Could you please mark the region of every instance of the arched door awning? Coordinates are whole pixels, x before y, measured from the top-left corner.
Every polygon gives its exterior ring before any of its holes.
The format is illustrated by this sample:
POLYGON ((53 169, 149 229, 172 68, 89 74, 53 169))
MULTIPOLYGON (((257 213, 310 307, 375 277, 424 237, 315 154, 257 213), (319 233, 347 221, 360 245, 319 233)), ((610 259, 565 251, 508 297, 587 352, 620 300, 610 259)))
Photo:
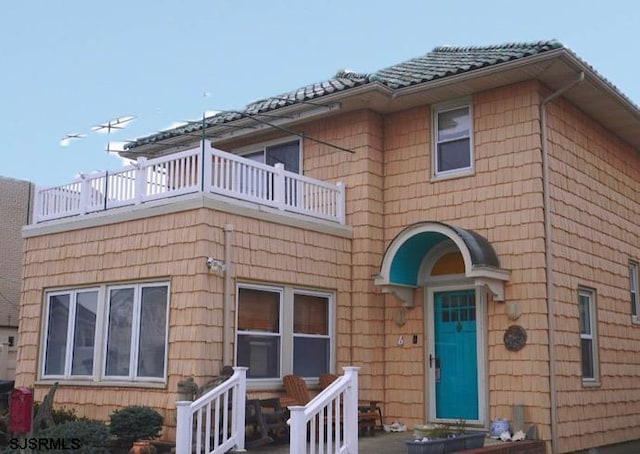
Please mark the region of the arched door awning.
POLYGON ((484 237, 473 231, 451 226, 440 222, 420 222, 406 228, 398 234, 390 244, 385 252, 379 274, 375 276, 375 284, 381 287, 383 292, 396 294, 407 306, 413 306, 414 290, 418 285, 418 276, 420 267, 426 255, 436 246, 444 241, 451 240, 457 247, 463 257, 466 277, 474 280, 476 285, 485 285, 493 293, 495 301, 504 301, 504 282, 509 279, 509 273, 500 268, 499 260, 492 246, 484 237))

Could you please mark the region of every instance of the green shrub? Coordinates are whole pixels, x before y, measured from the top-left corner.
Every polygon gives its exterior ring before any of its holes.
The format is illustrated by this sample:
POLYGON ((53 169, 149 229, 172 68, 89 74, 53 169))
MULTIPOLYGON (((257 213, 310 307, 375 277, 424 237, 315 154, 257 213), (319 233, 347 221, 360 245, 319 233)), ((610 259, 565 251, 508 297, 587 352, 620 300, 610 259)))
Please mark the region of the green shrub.
POLYGON ((130 406, 113 412, 110 417, 110 433, 125 443, 130 444, 137 440, 158 438, 163 424, 163 418, 158 412, 148 407, 142 406, 130 406))
POLYGON ((41 432, 38 436, 39 439, 47 439, 55 442, 60 449, 56 449, 52 446, 47 449, 47 452, 58 454, 73 452, 85 454, 91 453, 100 454, 105 454, 109 452, 108 448, 110 439, 108 428, 104 422, 84 420, 78 420, 76 421, 70 421, 60 424, 41 432))
MULTIPOLYGON (((52 416, 53 420, 56 425, 62 424, 68 422, 72 422, 80 420, 86 420, 86 418, 79 418, 76 414, 75 409, 68 409, 65 407, 60 408, 52 408, 52 416)), ((38 403, 34 403, 33 412, 34 417, 39 410, 40 404, 38 403)))

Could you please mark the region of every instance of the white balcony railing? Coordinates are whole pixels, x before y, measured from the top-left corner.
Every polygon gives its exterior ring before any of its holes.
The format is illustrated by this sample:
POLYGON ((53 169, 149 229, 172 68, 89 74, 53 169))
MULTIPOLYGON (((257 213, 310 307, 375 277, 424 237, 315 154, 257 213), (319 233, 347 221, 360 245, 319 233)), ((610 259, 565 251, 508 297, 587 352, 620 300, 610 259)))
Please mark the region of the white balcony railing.
POLYGON ((246 376, 247 367, 235 367, 233 375, 228 379, 199 398, 195 401, 176 401, 176 454, 222 454, 233 448, 238 452, 244 451, 245 435, 246 376))
POLYGON ((149 201, 204 191, 273 207, 283 211, 289 211, 344 224, 344 187, 343 183, 331 184, 310 178, 285 170, 281 163, 273 167, 252 161, 211 147, 210 142, 205 142, 204 151, 200 148, 151 159, 140 158, 136 163, 112 172, 97 172, 84 175, 65 185, 37 189, 34 211, 34 223, 97 212, 130 205, 138 205, 149 201))

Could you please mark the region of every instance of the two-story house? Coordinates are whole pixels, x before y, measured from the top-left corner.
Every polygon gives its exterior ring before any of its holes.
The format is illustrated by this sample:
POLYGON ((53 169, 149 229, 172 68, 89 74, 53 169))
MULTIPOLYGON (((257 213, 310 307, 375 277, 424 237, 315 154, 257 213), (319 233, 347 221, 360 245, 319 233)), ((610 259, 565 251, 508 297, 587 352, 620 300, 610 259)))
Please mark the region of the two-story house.
POLYGON ((174 438, 176 384, 190 375, 201 385, 225 364, 249 366, 249 391, 258 395, 278 394, 284 374, 295 373, 314 385, 320 373, 349 365, 360 366, 360 396, 381 401, 385 420, 411 424, 461 419, 487 428, 492 420, 521 412, 527 427, 534 424, 553 452, 567 452, 640 439, 640 322, 637 317, 640 252, 640 113, 636 105, 570 50, 553 41, 480 47, 439 47, 423 56, 370 74, 341 72, 331 79, 130 143, 124 154, 138 163, 114 172, 95 173, 60 187, 38 189, 34 223, 22 230, 26 241, 17 385, 34 387, 40 398, 54 381, 60 381, 55 402, 75 407, 80 414, 106 419, 114 409, 133 404, 149 405, 165 415, 164 438, 174 438))

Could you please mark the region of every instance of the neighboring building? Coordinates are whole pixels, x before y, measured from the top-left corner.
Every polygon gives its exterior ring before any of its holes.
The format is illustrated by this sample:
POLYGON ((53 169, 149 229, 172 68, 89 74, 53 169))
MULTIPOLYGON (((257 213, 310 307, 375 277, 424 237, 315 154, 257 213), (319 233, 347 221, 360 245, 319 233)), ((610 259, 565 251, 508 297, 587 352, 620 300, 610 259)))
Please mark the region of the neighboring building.
POLYGON ((114 409, 131 404, 151 405, 165 415, 165 439, 174 437, 176 384, 188 376, 203 384, 226 364, 249 365, 250 393, 265 395, 280 392, 282 375, 294 372, 315 385, 319 373, 349 365, 361 365, 360 396, 381 401, 385 419, 409 424, 460 419, 486 427, 496 418, 512 418, 514 408, 522 408, 526 427, 534 424, 553 452, 568 452, 640 439, 640 324, 637 315, 640 250, 640 112, 636 106, 593 69, 556 41, 485 47, 439 47, 426 55, 372 74, 340 73, 330 80, 249 105, 242 113, 222 113, 198 123, 131 142, 124 156, 144 159, 120 172, 99 173, 61 187, 38 190, 35 223, 22 230, 26 242, 17 385, 34 386, 38 399, 58 380, 57 404, 72 406, 82 415, 106 419, 114 409))
POLYGON ((22 227, 31 222, 33 186, 30 182, 0 177, 0 324, 0 380, 13 379, 15 371, 15 357, 17 342, 20 298, 23 261, 23 250, 22 227))

